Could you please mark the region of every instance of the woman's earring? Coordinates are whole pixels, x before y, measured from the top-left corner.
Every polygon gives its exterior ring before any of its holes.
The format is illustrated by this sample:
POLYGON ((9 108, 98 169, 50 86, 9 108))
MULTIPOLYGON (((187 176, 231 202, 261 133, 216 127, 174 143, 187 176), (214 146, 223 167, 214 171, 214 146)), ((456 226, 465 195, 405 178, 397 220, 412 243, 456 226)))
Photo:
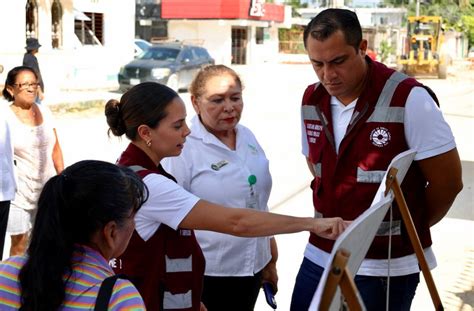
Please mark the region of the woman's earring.
POLYGON ((150 141, 152 140, 148 140, 146 143, 147 146, 150 147, 151 147, 152 142, 150 141))

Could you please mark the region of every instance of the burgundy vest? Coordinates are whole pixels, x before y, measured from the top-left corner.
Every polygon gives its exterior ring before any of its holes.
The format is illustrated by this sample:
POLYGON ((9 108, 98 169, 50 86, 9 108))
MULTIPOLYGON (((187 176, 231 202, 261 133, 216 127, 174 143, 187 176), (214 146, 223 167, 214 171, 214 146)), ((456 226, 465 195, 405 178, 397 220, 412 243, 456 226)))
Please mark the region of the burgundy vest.
MULTIPOLYGON (((316 174, 311 184, 316 217, 341 217, 346 220, 354 220, 370 206, 386 170, 392 159, 398 154, 408 149, 404 129, 404 117, 406 100, 413 87, 418 86, 424 87, 415 80, 393 70, 380 63, 368 60, 368 77, 365 87, 356 104, 352 118, 337 153, 335 148, 330 100, 330 96, 321 84, 312 84, 306 89, 303 99, 302 112, 309 149, 309 157, 316 174)), ((424 196, 426 181, 417 163, 413 162, 402 184, 402 189, 421 242, 423 247, 431 246, 431 240, 426 212, 427 204, 424 196)), ((398 209, 394 202, 393 219, 390 224, 388 214, 382 223, 367 254, 367 258, 382 259, 388 256, 388 233, 392 231, 392 257, 399 257, 414 253, 398 209)), ((327 252, 331 252, 334 242, 320 237, 312 233, 309 240, 311 244, 327 252)))
MULTIPOLYGON (((205 264, 204 256, 192 230, 182 229, 175 230, 162 223, 150 239, 144 241, 135 230, 128 246, 124 253, 115 260, 115 272, 127 275, 139 291, 145 302, 147 310, 160 310, 199 311, 201 302, 202 286, 205 264)), ((130 167, 142 178, 151 173, 160 174, 176 182, 177 181, 160 166, 156 167, 144 152, 131 143, 118 161, 118 164, 130 167)))

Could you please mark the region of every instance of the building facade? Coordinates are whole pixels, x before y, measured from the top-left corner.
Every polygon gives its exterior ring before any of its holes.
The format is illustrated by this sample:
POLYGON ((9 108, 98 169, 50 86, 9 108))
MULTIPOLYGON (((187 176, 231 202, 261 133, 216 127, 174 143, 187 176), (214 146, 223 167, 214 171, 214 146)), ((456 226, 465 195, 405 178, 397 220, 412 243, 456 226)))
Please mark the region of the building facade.
MULTIPOLYGON (((357 15, 362 28, 364 40, 365 38, 368 43, 368 48, 379 54, 381 53, 381 43, 385 41, 388 45, 392 47, 393 51, 392 55, 385 61, 392 63, 396 61, 396 56, 401 53, 405 39, 403 22, 404 18, 407 14, 407 8, 352 8, 341 6, 342 2, 341 0, 338 7, 345 8, 354 11, 357 15)), ((301 15, 302 18, 308 21, 322 11, 328 8, 322 8, 313 8, 299 9, 298 11, 301 15)))
POLYGON ((234 64, 249 64, 278 61, 278 28, 282 27, 289 28, 291 24, 291 8, 281 4, 267 3, 263 0, 161 0, 161 18, 167 22, 167 39, 192 42, 204 46, 218 63, 229 65, 234 64))
POLYGON ((0 62, 4 67, 4 71, 0 76, 0 84, 4 83, 8 71, 12 68, 22 64, 22 59, 25 52, 25 42, 27 38, 32 37, 37 38, 42 46, 37 56, 45 83, 46 94, 65 89, 78 89, 117 88, 117 73, 121 65, 133 58, 133 39, 135 35, 135 0, 15 0, 15 1, 0 1, 0 25, 3 43, 0 47, 0 62))

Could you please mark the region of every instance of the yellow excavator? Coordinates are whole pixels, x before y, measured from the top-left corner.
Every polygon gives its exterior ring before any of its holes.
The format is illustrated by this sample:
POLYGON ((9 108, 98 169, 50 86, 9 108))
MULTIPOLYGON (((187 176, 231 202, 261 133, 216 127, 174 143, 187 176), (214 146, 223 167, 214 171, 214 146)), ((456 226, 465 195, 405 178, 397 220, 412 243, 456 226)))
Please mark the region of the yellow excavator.
POLYGON ((417 75, 436 75, 441 79, 446 79, 447 75, 447 67, 449 60, 443 49, 444 37, 442 26, 442 18, 439 16, 408 16, 407 39, 404 52, 397 60, 397 64, 398 70, 414 76, 417 75))

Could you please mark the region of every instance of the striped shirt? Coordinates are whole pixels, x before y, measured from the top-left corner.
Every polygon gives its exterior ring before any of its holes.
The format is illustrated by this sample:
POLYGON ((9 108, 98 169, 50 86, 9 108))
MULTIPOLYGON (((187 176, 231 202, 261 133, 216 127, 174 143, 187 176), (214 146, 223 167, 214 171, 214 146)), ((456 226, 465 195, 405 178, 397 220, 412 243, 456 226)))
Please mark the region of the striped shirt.
MULTIPOLYGON (((72 257, 72 273, 67 281, 66 286, 65 299, 59 310, 93 310, 101 283, 106 278, 114 274, 107 261, 100 253, 86 246, 81 245, 77 245, 72 257)), ((15 310, 19 310, 21 296, 18 276, 21 269, 25 263, 27 258, 24 256, 14 256, 0 263, 0 310, 4 311, 15 310)), ((130 281, 122 279, 118 279, 114 286, 110 300, 108 310, 145 310, 144 302, 137 290, 130 281)))

